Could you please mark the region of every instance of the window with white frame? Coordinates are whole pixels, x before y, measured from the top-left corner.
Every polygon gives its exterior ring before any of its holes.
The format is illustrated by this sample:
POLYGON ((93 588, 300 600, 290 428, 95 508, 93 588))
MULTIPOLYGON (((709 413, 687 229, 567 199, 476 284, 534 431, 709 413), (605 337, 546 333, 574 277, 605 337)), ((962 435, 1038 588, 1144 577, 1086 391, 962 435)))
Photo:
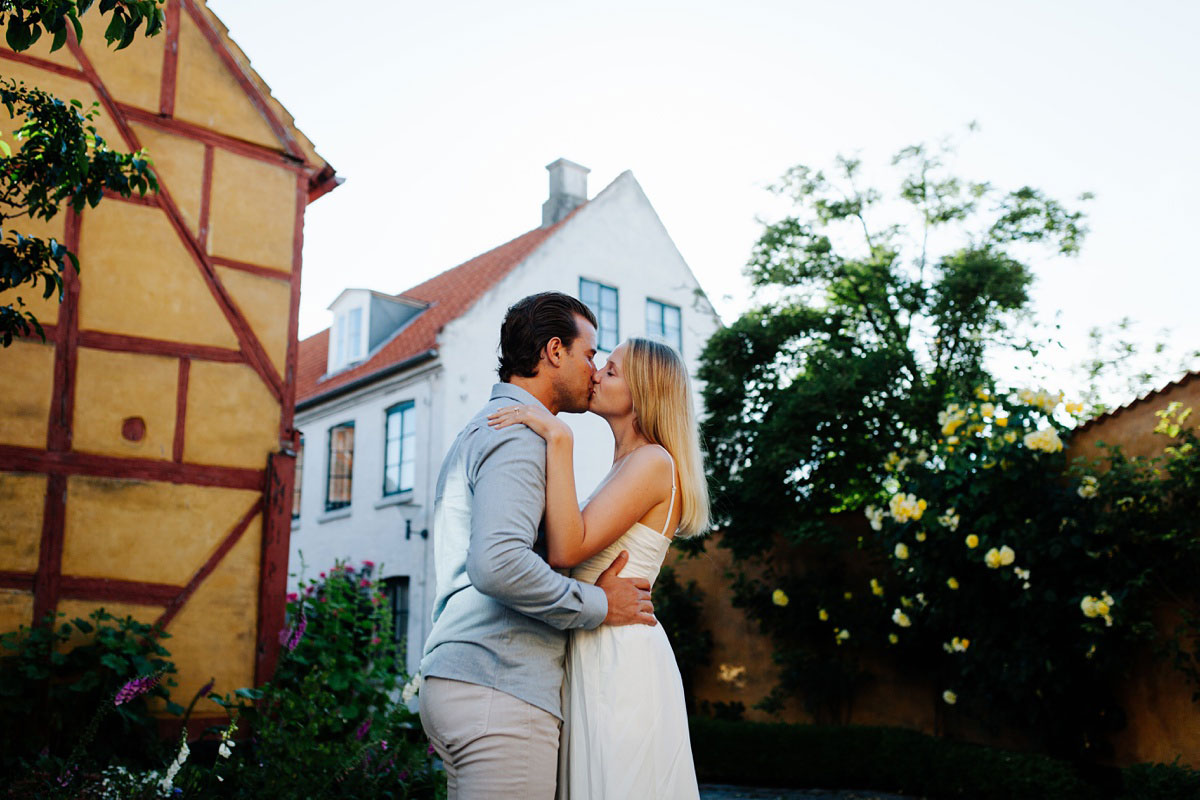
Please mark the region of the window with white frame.
POLYGON ((336 316, 334 328, 335 340, 333 369, 339 369, 363 358, 363 312, 362 308, 353 308, 336 316))
POLYGON ((646 312, 646 333, 648 338, 655 339, 675 348, 678 352, 682 353, 681 312, 679 307, 660 302, 652 299, 647 299, 646 312))
POLYGON ((591 309, 598 321, 597 336, 597 349, 610 352, 618 345, 619 337, 618 289, 588 279, 580 278, 580 300, 591 309))
POLYGON ((293 499, 292 520, 299 519, 301 511, 301 495, 303 471, 304 447, 304 437, 301 435, 298 439, 296 454, 294 482, 293 499))
POLYGON ((327 470, 327 485, 325 506, 327 511, 348 507, 351 503, 354 442, 354 422, 347 422, 332 427, 329 431, 329 446, 327 470))
POLYGON ((383 592, 391 614, 393 640, 399 647, 402 653, 406 642, 409 618, 409 588, 410 580, 409 576, 398 576, 383 579, 383 592))
POLYGON ((413 489, 415 473, 415 407, 412 400, 389 408, 386 413, 383 495, 387 496, 399 494, 413 489))

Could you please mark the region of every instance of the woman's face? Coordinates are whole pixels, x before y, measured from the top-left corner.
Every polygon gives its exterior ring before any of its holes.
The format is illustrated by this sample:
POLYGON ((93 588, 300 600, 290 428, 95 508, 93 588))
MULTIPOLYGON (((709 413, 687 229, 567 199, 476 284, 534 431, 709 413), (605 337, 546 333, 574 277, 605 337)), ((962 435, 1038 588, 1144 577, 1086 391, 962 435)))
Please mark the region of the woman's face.
POLYGON ((621 343, 609 356, 606 363, 597 370, 593 378, 593 390, 588 410, 606 419, 616 418, 633 413, 632 397, 623 373, 623 362, 628 349, 626 343, 621 343))

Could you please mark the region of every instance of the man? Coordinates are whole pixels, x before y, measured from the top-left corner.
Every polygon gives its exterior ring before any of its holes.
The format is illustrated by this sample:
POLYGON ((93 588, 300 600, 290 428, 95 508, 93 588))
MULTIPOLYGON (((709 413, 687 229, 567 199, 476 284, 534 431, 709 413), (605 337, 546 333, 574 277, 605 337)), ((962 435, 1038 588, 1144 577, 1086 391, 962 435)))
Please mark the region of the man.
POLYGON ((505 405, 539 402, 551 412, 586 412, 595 372, 596 318, 584 304, 568 295, 550 292, 527 297, 508 309, 501 331, 499 377, 487 405, 466 425, 451 447, 438 478, 434 519, 436 590, 433 625, 421 665, 420 715, 425 730, 446 766, 450 800, 487 797, 553 799, 561 715, 560 700, 567 630, 607 625, 655 624, 647 580, 616 577, 629 557, 623 552, 592 586, 558 574, 534 549, 546 503, 545 441, 521 424, 493 431, 486 415, 505 405))

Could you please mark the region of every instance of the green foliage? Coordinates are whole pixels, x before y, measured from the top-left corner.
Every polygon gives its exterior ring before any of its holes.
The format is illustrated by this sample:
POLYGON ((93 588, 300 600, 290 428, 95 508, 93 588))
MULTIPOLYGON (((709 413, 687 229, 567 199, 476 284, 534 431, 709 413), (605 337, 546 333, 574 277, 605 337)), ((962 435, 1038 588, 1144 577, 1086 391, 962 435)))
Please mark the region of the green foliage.
POLYGON ((826 789, 892 792, 938 800, 945 798, 970 798, 974 800, 1076 800, 1094 800, 1099 794, 1068 763, 1038 755, 1018 753, 940 739, 904 729, 857 726, 820 726, 754 723, 691 718, 690 727, 694 758, 701 781, 826 789))
POLYGON ((1123 792, 1119 795, 1119 800, 1193 800, 1200 795, 1200 772, 1175 764, 1141 764, 1128 767, 1122 771, 1123 792))
MULTIPOLYGON (((57 50, 67 43, 68 24, 80 41, 83 36, 83 27, 80 18, 94 5, 94 0, 0 0, 0 25, 4 25, 7 45, 13 50, 19 52, 26 50, 39 40, 44 32, 53 38, 51 52, 57 50)), ((161 32, 164 22, 162 6, 166 0, 100 0, 98 7, 101 15, 111 15, 105 33, 106 42, 119 50, 129 46, 134 39, 140 26, 145 23, 145 35, 151 36, 161 32)))
POLYGON ((773 190, 794 203, 794 213, 765 226, 746 269, 762 303, 710 338, 700 368, 708 416, 704 424, 718 524, 736 526, 737 535, 724 540, 740 559, 763 554, 778 533, 793 541, 834 541, 835 533, 825 522, 829 513, 860 507, 878 483, 883 456, 930 428, 929 423, 947 395, 965 390, 983 380, 983 354, 989 346, 1033 347, 1009 333, 1028 303, 1030 244, 1060 255, 1076 254, 1087 231, 1081 215, 1029 186, 1006 192, 985 183, 964 181, 949 173, 943 161, 950 151, 920 145, 903 149, 892 161, 901 172, 895 200, 874 189, 859 187, 861 163, 840 157, 831 175, 801 165, 790 170, 773 190), (878 222, 887 213, 900 221, 878 222))
POLYGON ((692 689, 695 674, 701 668, 709 665, 713 643, 712 632, 701 627, 701 617, 703 605, 703 594, 694 580, 681 585, 673 567, 662 567, 654 586, 653 598, 655 615, 667 635, 681 674, 688 709, 694 709, 695 702, 692 689))
POLYGON ((86 741, 86 761, 104 764, 114 759, 148 762, 158 753, 156 725, 148 713, 147 697, 161 697, 174 714, 184 710, 172 702, 162 681, 146 695, 119 706, 112 705, 117 690, 133 677, 161 674, 168 686, 175 682, 168 677, 176 672, 166 649, 157 641, 168 634, 153 635, 153 628, 130 617, 119 619, 99 608, 85 619, 77 618, 65 624, 28 627, 0 635, 0 768, 9 774, 40 757, 43 769, 54 772, 71 760, 78 764, 80 743, 86 741))
POLYGON ((284 650, 272 681, 257 690, 243 689, 218 701, 228 709, 237 711, 255 733, 251 745, 237 748, 228 760, 218 758, 214 769, 185 771, 176 783, 199 796, 221 798, 273 797, 282 800, 329 797, 390 798, 433 797, 445 789, 415 713, 409 710, 401 694, 406 681, 401 654, 391 638, 391 618, 369 561, 357 570, 340 563, 314 581, 301 581, 300 590, 288 603, 289 625, 281 634, 284 650))
MULTIPOLYGON (((127 197, 158 189, 146 152, 127 154, 112 151, 95 128, 99 103, 86 110, 78 100, 65 101, 38 89, 0 77, 0 100, 11 118, 21 120, 14 145, 0 140, 0 292, 25 286, 47 298, 63 294, 63 274, 68 262, 78 272, 78 259, 63 243, 20 234, 10 222, 25 217, 51 220, 65 204, 76 211, 99 204, 105 190, 127 197)), ((92 0, 0 0, 0 24, 5 25, 8 45, 17 52, 32 46, 44 32, 54 37, 52 50, 66 43, 68 24, 82 38, 81 16, 92 6, 92 0)), ((146 36, 160 32, 163 22, 161 0, 100 0, 99 11, 110 16, 105 38, 119 49, 130 44, 144 21, 146 36)), ((0 306, 0 346, 9 346, 14 338, 37 334, 45 341, 43 329, 20 295, 0 306)))

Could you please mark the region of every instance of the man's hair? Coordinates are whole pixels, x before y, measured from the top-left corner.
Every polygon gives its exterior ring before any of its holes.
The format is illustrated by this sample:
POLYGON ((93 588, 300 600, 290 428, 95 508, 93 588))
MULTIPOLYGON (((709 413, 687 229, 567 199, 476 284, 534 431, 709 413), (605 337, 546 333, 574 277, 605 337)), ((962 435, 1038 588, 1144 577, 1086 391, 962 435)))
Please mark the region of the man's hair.
POLYGON ((559 292, 545 292, 526 297, 509 308, 501 327, 498 371, 501 382, 509 382, 513 376, 532 377, 536 376, 542 350, 551 339, 557 337, 569 350, 578 334, 576 316, 582 317, 596 328, 597 320, 592 311, 578 299, 559 292))

